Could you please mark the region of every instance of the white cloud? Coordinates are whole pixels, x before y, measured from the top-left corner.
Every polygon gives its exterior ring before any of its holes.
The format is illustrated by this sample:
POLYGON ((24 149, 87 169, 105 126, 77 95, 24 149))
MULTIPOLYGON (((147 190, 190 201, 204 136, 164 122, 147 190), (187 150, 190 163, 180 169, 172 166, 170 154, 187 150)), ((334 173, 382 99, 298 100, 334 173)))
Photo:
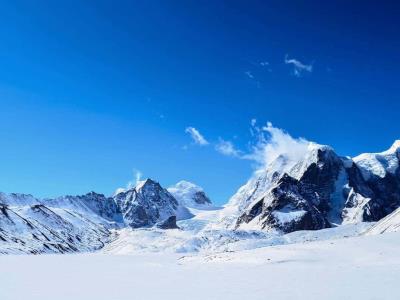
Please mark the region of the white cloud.
POLYGON ((246 71, 245 74, 248 78, 253 79, 255 78, 253 74, 249 71, 246 71))
POLYGON ((221 139, 220 140, 218 144, 216 144, 215 149, 220 153, 227 156, 239 157, 240 155, 240 151, 235 148, 232 142, 221 139))
POLYGON ((187 127, 185 130, 185 132, 190 134, 191 138, 193 139, 195 143, 202 146, 206 145, 210 144, 209 143, 197 129, 193 127, 187 127))
POLYGON ((278 163, 277 158, 281 157, 285 159, 279 160, 283 165, 281 166, 288 168, 301 159, 307 152, 312 143, 303 138, 294 138, 282 129, 274 127, 269 121, 266 126, 263 127, 259 134, 258 139, 255 145, 253 145, 251 152, 241 157, 241 158, 255 161, 258 170, 264 169, 273 163, 278 163))
POLYGON ((252 119, 250 122, 251 126, 250 131, 254 140, 249 142, 249 151, 246 153, 237 149, 232 142, 221 139, 215 148, 221 154, 234 157, 241 159, 250 160, 255 162, 255 167, 256 171, 264 170, 272 164, 284 171, 288 170, 290 168, 303 157, 309 150, 310 145, 315 144, 303 138, 294 138, 282 129, 275 127, 269 122, 263 127, 256 126, 256 119, 252 119))
POLYGON ((137 186, 141 180, 143 174, 138 170, 134 170, 133 173, 133 175, 134 179, 128 182, 125 188, 120 187, 115 190, 114 195, 116 195, 122 192, 124 192, 133 188, 137 186))
POLYGON ((297 77, 301 77, 301 76, 303 72, 307 72, 311 73, 313 69, 313 68, 312 64, 308 65, 305 64, 296 59, 293 58, 291 59, 288 58, 288 55, 286 55, 285 58, 285 64, 289 64, 293 65, 293 74, 297 77))
POLYGON ((259 63, 260 65, 261 66, 266 67, 264 66, 269 66, 269 62, 265 61, 259 63))

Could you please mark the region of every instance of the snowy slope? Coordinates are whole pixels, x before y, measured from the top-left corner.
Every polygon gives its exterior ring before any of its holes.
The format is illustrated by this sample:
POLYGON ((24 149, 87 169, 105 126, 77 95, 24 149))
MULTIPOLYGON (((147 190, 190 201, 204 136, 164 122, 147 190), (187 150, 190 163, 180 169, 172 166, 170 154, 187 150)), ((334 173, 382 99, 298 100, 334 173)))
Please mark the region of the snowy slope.
POLYGON ((281 300, 285 299, 330 300, 344 299, 348 300, 369 299, 389 300, 396 299, 399 292, 400 257, 397 252, 400 247, 400 233, 390 233, 384 235, 350 238, 340 240, 311 242, 276 246, 245 251, 228 252, 216 254, 183 256, 179 254, 164 254, 111 255, 85 254, 58 256, 54 255, 38 256, 0 256, 0 300, 16 300, 23 299, 38 300, 90 299, 102 300, 111 299, 125 300, 132 299, 161 299, 170 300, 197 299, 218 300, 222 299, 239 300, 245 299, 258 300, 272 299, 281 300))
POLYGON ((367 230, 365 234, 369 235, 380 234, 390 232, 395 232, 400 231, 400 208, 398 208, 398 209, 378 222, 372 227, 368 230, 367 230))
POLYGON ((60 209, 52 210, 40 204, 30 206, 10 207, 0 204, 0 253, 7 254, 22 254, 57 253, 80 252, 92 251, 102 248, 106 242, 110 241, 111 232, 105 227, 76 212, 60 209))
POLYGON ((229 251, 238 251, 283 244, 288 244, 309 241, 333 239, 359 235, 373 225, 370 223, 361 223, 356 225, 352 224, 316 231, 299 231, 283 235, 277 232, 268 232, 261 230, 233 230, 221 228, 218 226, 213 227, 220 209, 208 210, 198 210, 190 209, 194 217, 190 219, 179 221, 178 225, 180 229, 168 230, 161 230, 153 228, 149 228, 135 229, 127 228, 117 231, 118 237, 104 247, 101 251, 108 254, 125 254, 135 255, 139 253, 184 253, 188 254, 192 253, 217 253, 229 251))
POLYGON ((396 140, 391 147, 387 150, 383 152, 379 153, 365 153, 353 158, 354 162, 361 168, 363 176, 365 180, 369 180, 372 174, 379 177, 384 178, 388 172, 394 175, 399 166, 400 148, 400 140, 396 140))

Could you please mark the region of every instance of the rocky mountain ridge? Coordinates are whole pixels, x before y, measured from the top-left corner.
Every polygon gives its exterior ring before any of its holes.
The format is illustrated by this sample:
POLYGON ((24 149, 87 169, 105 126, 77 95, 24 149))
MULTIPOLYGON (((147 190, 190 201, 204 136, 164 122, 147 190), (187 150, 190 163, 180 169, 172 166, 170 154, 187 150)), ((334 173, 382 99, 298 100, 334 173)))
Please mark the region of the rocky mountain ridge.
POLYGON ((237 206, 241 208, 238 212, 238 218, 229 224, 235 228, 250 229, 278 230, 286 233, 298 230, 315 230, 343 224, 377 221, 384 217, 400 206, 400 170, 399 166, 400 144, 397 140, 388 150, 381 153, 363 154, 352 159, 347 157, 339 157, 330 147, 313 144, 309 149, 306 155, 288 168, 282 168, 281 161, 285 161, 285 156, 278 157, 279 163, 279 168, 274 167, 278 162, 274 161, 267 169, 257 174, 232 197, 227 207, 237 206))

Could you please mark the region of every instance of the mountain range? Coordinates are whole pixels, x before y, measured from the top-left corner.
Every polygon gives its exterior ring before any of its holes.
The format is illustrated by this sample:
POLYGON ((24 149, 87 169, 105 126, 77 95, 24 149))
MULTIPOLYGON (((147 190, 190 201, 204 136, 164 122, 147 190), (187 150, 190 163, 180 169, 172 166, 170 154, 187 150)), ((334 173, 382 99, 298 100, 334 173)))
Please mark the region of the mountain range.
POLYGON ((375 222, 382 220, 369 229, 369 233, 379 233, 389 230, 393 231, 400 227, 399 211, 395 211, 400 205, 400 141, 396 141, 388 150, 380 153, 366 153, 353 158, 338 156, 331 147, 309 142, 305 152, 295 156, 283 152, 261 169, 255 172, 251 179, 237 191, 223 208, 215 208, 202 188, 190 182, 182 181, 171 187, 165 188, 151 178, 141 181, 133 188, 122 190, 110 197, 93 192, 79 196, 64 196, 52 199, 39 199, 30 195, 0 193, 0 253, 6 254, 13 253, 62 253, 95 251, 118 239, 122 230, 186 230, 201 225, 202 234, 201 239, 212 240, 206 235, 211 235, 212 230, 218 230, 218 235, 236 239, 254 234, 264 237, 267 233, 282 234, 303 230, 317 230, 364 222, 375 222), (207 222, 199 217, 204 211, 208 212, 207 222))

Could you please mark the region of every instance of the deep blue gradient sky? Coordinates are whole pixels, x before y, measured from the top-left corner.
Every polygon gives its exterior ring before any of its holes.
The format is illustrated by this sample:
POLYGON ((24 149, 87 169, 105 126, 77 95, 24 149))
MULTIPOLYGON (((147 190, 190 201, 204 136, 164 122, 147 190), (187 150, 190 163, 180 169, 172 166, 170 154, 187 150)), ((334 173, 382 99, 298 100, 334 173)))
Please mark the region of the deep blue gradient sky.
POLYGON ((264 124, 268 121, 296 136, 333 146, 340 155, 348 155, 385 150, 400 136, 399 124, 400 112, 400 6, 398 1, 330 1, 204 1, 80 1, 1 1, 0 18, 0 190, 6 192, 25 192, 41 197, 85 193, 92 190, 108 194, 132 180, 134 170, 140 170, 145 177, 153 177, 166 187, 184 178, 200 184, 216 202, 223 203, 252 173, 251 162, 222 155, 213 148, 220 138, 233 141, 244 152, 250 139, 249 122, 253 117, 264 124), (211 144, 207 146, 194 145, 185 130, 189 125, 197 128, 211 144), (285 63, 285 55, 312 67, 312 72, 304 71, 298 76, 293 75, 293 65, 285 63))

